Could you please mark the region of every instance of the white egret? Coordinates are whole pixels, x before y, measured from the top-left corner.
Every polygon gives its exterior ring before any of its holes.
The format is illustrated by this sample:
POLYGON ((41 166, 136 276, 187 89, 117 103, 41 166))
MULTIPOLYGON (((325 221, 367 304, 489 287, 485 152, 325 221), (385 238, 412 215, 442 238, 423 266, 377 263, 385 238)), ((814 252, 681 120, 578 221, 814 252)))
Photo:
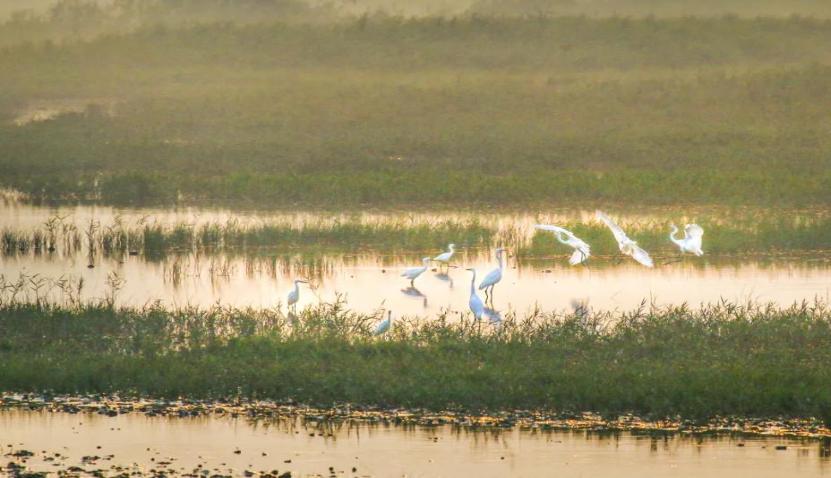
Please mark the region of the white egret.
POLYGON ((429 256, 422 259, 423 267, 416 267, 408 268, 400 275, 409 279, 411 286, 414 286, 414 280, 427 270, 429 268, 430 260, 429 256))
POLYGON ((648 253, 637 245, 636 241, 631 240, 621 228, 610 218, 605 214, 600 211, 596 211, 596 217, 600 220, 605 223, 607 227, 611 230, 617 240, 620 251, 624 254, 629 255, 638 262, 645 266, 650 268, 654 266, 653 262, 648 253))
POLYGON ((468 268, 465 270, 471 271, 472 275, 470 291, 469 307, 474 316, 476 320, 480 320, 484 312, 485 307, 480 297, 477 295, 475 286, 476 274, 476 270, 473 268, 468 268))
POLYGON ((671 224, 671 228, 670 239, 680 248, 681 254, 686 252, 695 254, 697 256, 703 256, 702 245, 702 237, 705 231, 698 224, 687 224, 684 228, 684 237, 678 240, 675 236, 679 231, 675 224, 671 224))
POLYGON ((392 318, 392 311, 388 311, 387 318, 378 324, 373 333, 373 335, 377 336, 385 334, 391 328, 392 318))
POLYGON ((440 265, 448 265, 451 259, 455 252, 455 244, 452 243, 448 245, 448 251, 440 254, 433 258, 433 260, 440 263, 440 265))
POLYGON ((590 246, 582 240, 578 238, 570 231, 561 227, 553 225, 545 225, 540 224, 533 226, 537 229, 552 232, 554 233, 558 241, 573 248, 574 251, 569 260, 569 264, 573 266, 582 263, 588 259, 590 255, 590 246))
POLYGON ((495 249, 496 258, 499 266, 487 274, 481 282, 479 286, 479 290, 484 290, 486 295, 486 301, 489 297, 492 300, 493 289, 497 283, 501 282, 503 269, 503 260, 502 255, 506 248, 499 248, 495 249))
POLYGON ((299 298, 299 283, 308 283, 308 281, 299 279, 294 281, 294 287, 292 291, 290 291, 287 297, 287 303, 289 307, 293 307, 298 302, 299 298))

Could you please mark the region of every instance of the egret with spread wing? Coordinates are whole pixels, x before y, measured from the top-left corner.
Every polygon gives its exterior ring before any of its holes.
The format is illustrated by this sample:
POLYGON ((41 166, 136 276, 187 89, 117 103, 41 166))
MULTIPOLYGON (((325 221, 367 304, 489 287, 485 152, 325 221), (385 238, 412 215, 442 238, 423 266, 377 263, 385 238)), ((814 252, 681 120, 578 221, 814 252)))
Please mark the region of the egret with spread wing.
POLYGON ((638 246, 636 241, 631 240, 621 228, 609 217, 600 211, 596 211, 596 217, 604 223, 613 233, 618 243, 619 248, 622 253, 630 256, 638 262, 645 266, 650 268, 654 266, 652 259, 647 252, 638 246))
POLYGON ((430 260, 429 256, 422 259, 423 267, 414 267, 406 269, 400 276, 410 279, 410 283, 414 288, 414 280, 427 270, 429 268, 430 260))
POLYGON ((496 258, 499 266, 487 274, 479 285, 479 290, 484 290, 486 295, 486 302, 489 298, 492 300, 494 286, 501 281, 503 269, 503 260, 502 256, 505 248, 496 248, 496 258))
POLYGON ((702 245, 702 237, 704 233, 703 228, 696 224, 687 224, 684 229, 684 237, 679 239, 674 236, 678 233, 678 229, 673 223, 671 226, 670 240, 677 245, 682 253, 692 253, 698 256, 703 256, 702 245))
POLYGON ((569 260, 569 264, 573 266, 584 262, 590 257, 590 246, 582 240, 577 237, 570 231, 561 227, 553 225, 547 225, 537 224, 534 228, 541 230, 553 232, 558 241, 573 248, 574 251, 569 260))

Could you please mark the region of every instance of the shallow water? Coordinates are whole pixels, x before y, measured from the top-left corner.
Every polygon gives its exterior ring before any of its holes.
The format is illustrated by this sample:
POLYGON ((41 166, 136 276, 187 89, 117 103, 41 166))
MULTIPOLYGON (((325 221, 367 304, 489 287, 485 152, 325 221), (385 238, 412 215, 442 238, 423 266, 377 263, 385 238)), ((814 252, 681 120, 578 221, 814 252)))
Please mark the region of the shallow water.
MULTIPOLYGON (((93 269, 86 254, 26 254, 0 257, 0 273, 8 280, 36 275, 46 283, 40 292, 56 298, 62 293, 54 284, 59 277, 83 281, 82 298, 91 299, 103 298, 109 290, 108 279, 114 273, 125 281, 116 302, 127 305, 141 305, 158 300, 167 306, 224 304, 236 306, 275 307, 283 304, 295 278, 306 277, 313 283, 301 288, 299 308, 342 297, 353 311, 371 312, 382 306, 400 315, 432 316, 445 311, 453 313, 467 310, 471 275, 464 268, 475 267, 481 277, 496 266, 490 250, 462 246, 454 261, 457 266, 444 273, 429 271, 416 280, 414 289, 400 274, 404 268, 419 265, 420 252, 405 256, 368 252, 324 255, 306 250, 300 244, 288 251, 261 249, 256 255, 190 254, 148 258, 143 256, 95 257, 93 269)), ((493 318, 511 312, 522 314, 535 306, 547 310, 570 310, 579 302, 597 310, 631 309, 644 302, 660 305, 686 303, 694 305, 719 301, 776 303, 784 306, 805 300, 819 299, 827 302, 831 293, 831 262, 827 256, 716 259, 712 257, 658 258, 656 269, 647 269, 628 259, 594 257, 588 266, 568 267, 564 252, 562 257, 518 261, 511 256, 492 302, 493 318)), ((91 219, 110 222, 116 215, 131 223, 147 216, 164 223, 182 221, 194 224, 234 219, 242 221, 278 221, 301 224, 305 221, 335 220, 346 216, 320 213, 259 213, 193 209, 167 210, 141 209, 121 210, 88 206, 55 209, 25 205, 9 200, 0 207, 0 226, 21 230, 42 225, 51 216, 62 215, 80 226, 91 219)), ((493 214, 476 216, 484 224, 500 228, 526 228, 538 219, 530 215, 493 214)), ((369 213, 359 216, 363 222, 382 222, 392 214, 369 213)), ((415 223, 436 220, 437 214, 410 217, 415 223)), ((447 219, 470 220, 472 213, 447 214, 447 219)), ((577 211, 572 216, 590 214, 577 211)))
POLYGON ((188 471, 201 464, 211 471, 241 475, 247 470, 291 471, 294 476, 330 475, 329 466, 340 476, 480 476, 553 476, 682 477, 721 476, 734 477, 831 476, 831 462, 826 443, 778 438, 674 435, 652 436, 628 433, 604 434, 585 432, 536 432, 514 429, 495 431, 470 431, 449 426, 417 427, 358 425, 329 426, 307 425, 295 419, 272 422, 250 422, 240 418, 165 418, 131 414, 109 417, 96 415, 0 410, 0 442, 6 453, 23 449, 36 453, 26 464, 30 471, 54 471, 76 465, 88 469, 107 469, 116 464, 134 470, 162 469, 188 471), (42 451, 65 456, 54 462, 44 461, 42 451), (96 460, 95 464, 81 463, 83 455, 113 458, 96 460))

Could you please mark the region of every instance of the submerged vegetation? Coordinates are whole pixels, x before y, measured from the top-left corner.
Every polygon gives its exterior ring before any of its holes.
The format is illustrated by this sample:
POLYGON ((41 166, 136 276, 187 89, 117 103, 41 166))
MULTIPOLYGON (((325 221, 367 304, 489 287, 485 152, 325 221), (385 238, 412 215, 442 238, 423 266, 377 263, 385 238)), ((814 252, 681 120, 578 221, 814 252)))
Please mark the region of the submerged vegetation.
MULTIPOLYGON (((831 202, 828 143, 831 72, 827 45, 831 39, 831 21, 806 18, 682 18, 494 17, 483 15, 407 18, 378 15, 299 24, 287 17, 252 22, 231 19, 226 23, 143 23, 123 31, 60 41, 13 43, 0 51, 0 185, 19 189, 34 201, 87 201, 136 205, 189 203, 258 206, 316 205, 345 208, 357 206, 548 205, 732 204, 825 206, 831 202)), ((0 35, 13 26, 0 24, 0 35)))
POLYGON ((0 389, 11 391, 51 391, 55 393, 137 393, 169 397, 216 398, 237 394, 255 398, 293 399, 325 405, 340 402, 440 409, 458 407, 471 410, 536 407, 565 410, 593 410, 603 413, 635 412, 648 417, 681 415, 692 418, 728 414, 751 416, 816 416, 831 422, 831 396, 827 384, 831 378, 831 312, 825 306, 804 304, 786 308, 718 304, 694 310, 684 306, 655 309, 644 307, 633 312, 562 315, 537 312, 522 318, 510 316, 498 324, 479 324, 462 317, 441 316, 435 319, 397 318, 388 336, 374 338, 370 333, 382 314, 354 314, 338 304, 321 305, 288 318, 276 310, 218 308, 168 310, 153 306, 138 309, 115 307, 112 302, 54 304, 10 299, 5 293, 0 308, 0 389))

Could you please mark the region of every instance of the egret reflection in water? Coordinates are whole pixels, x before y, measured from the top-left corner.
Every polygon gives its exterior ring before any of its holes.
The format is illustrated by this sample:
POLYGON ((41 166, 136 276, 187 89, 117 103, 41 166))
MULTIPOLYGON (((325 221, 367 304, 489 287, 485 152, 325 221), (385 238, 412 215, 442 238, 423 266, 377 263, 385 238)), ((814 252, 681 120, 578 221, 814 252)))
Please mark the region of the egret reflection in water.
POLYGON ((437 279, 444 282, 448 283, 450 289, 454 288, 454 283, 453 279, 448 273, 444 272, 438 272, 433 276, 437 279))
POLYGON ((410 286, 401 290, 402 294, 417 299, 423 300, 423 307, 427 309, 428 305, 427 296, 414 286, 410 286))

